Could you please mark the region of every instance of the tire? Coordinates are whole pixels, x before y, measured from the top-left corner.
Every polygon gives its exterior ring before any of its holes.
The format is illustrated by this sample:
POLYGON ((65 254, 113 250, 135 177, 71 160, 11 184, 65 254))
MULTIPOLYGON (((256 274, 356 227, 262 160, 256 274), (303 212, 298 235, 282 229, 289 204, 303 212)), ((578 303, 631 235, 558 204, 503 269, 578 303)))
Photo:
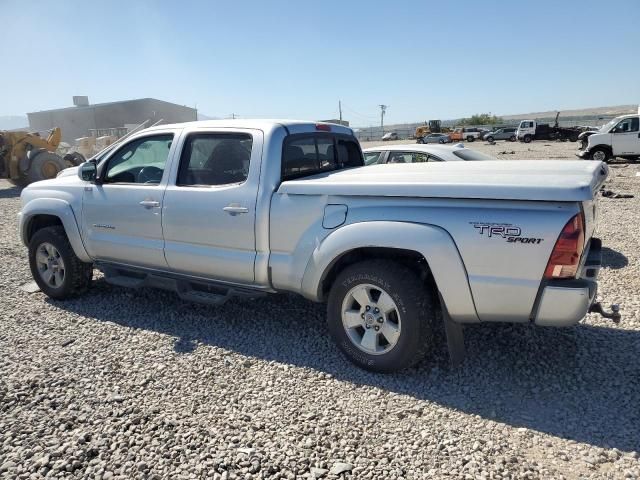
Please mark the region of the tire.
POLYGON ((517 136, 513 135, 509 138, 509 141, 514 142, 518 139, 515 137, 517 136))
POLYGON ((416 141, 417 144, 424 144, 424 142, 423 138, 419 137, 418 137, 416 141))
POLYGON ((600 147, 596 147, 591 151, 590 155, 592 160, 605 162, 605 163, 609 161, 610 157, 610 153, 608 149, 600 147))
POLYGON ((494 137, 492 136, 490 136, 485 139, 485 140, 489 142, 490 143, 494 142, 494 137))
POLYGON ((440 144, 444 144, 445 142, 445 140, 444 139, 440 139, 439 142, 440 144))
POLYGON ((475 138, 472 136, 468 136, 467 138, 466 136, 466 140, 469 142, 474 142, 475 138))
POLYGON ((46 151, 40 151, 31 161, 29 169, 26 173, 26 177, 27 183, 32 183, 38 181, 54 178, 62 170, 66 168, 65 162, 61 157, 54 153, 46 151))
POLYGON ((29 243, 29 262, 32 275, 42 292, 51 298, 58 300, 62 300, 74 297, 86 291, 92 282, 93 264, 83 262, 76 256, 62 226, 51 226, 38 230, 33 236, 29 243))
POLYGON ((335 280, 329 296, 327 318, 329 330, 334 341, 350 361, 363 369, 375 372, 388 373, 411 367, 420 361, 429 350, 432 338, 432 325, 437 316, 437 304, 432 293, 413 272, 399 264, 388 260, 367 260, 352 265, 344 269, 335 280), (385 312, 376 312, 384 294, 385 304, 393 307, 385 312), (368 308, 355 300, 355 296, 372 300, 368 308), (387 328, 392 336, 399 328, 399 335, 389 341, 384 333, 387 328), (350 328, 344 325, 350 318, 354 325, 350 328), (372 344, 365 340, 365 336, 374 339, 372 344), (352 311, 351 317, 346 313, 343 321, 343 312, 352 311))
POLYGON ((572 134, 569 139, 572 142, 577 142, 578 140, 578 134, 572 134))
POLYGON ((524 143, 529 143, 533 140, 532 139, 531 135, 525 135, 523 139, 524 143))

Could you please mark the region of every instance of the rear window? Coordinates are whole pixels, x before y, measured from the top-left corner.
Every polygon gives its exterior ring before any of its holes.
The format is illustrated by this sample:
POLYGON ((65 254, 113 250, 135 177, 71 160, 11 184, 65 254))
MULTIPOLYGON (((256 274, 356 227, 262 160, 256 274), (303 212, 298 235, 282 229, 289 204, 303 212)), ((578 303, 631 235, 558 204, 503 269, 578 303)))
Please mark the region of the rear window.
POLYGON ((495 158, 477 151, 469 149, 459 149, 453 151, 453 154, 463 160, 469 161, 484 160, 495 160, 495 158))
POLYGON ((364 159, 359 145, 355 139, 347 135, 324 133, 317 133, 313 134, 301 134, 291 135, 284 141, 282 161, 282 181, 326 172, 364 165, 364 159))

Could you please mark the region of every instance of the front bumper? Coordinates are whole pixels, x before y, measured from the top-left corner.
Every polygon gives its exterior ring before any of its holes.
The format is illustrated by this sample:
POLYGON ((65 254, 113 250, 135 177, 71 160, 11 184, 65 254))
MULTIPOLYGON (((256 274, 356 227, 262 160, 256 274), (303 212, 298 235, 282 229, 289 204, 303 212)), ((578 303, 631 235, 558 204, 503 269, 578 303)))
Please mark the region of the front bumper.
POLYGON ((584 159, 588 159, 590 155, 588 151, 586 150, 579 150, 576 152, 576 156, 577 156, 584 159))
POLYGON ((578 277, 574 279, 548 281, 543 285, 534 321, 536 325, 562 327, 574 325, 585 317, 594 301, 597 293, 597 276, 602 263, 601 241, 593 237, 590 242, 588 252, 584 257, 578 277))

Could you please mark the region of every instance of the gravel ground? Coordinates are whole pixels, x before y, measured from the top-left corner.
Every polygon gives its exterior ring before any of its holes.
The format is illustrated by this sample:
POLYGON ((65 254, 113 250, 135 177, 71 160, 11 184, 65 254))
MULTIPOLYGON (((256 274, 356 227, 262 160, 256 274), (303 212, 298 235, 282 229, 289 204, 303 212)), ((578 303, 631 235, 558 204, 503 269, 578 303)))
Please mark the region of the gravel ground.
POLYGON ((447 365, 444 349, 412 370, 392 375, 372 375, 349 365, 329 339, 322 306, 313 305, 295 296, 276 296, 250 301, 232 301, 219 308, 183 303, 172 294, 153 290, 130 291, 108 285, 99 277, 88 295, 70 302, 53 302, 40 293, 28 294, 17 287, 30 281, 25 250, 17 238, 14 218, 19 209, 18 190, 0 182, 0 256, 3 267, 0 271, 0 478, 8 478, 276 478, 363 478, 368 479, 473 478, 640 478, 640 242, 637 235, 640 215, 639 167, 632 165, 612 169, 611 190, 636 194, 632 199, 602 199, 600 234, 606 247, 599 292, 603 300, 621 303, 624 320, 618 326, 592 315, 575 328, 549 329, 518 325, 483 325, 466 328, 467 359, 463 367, 452 371, 447 365))

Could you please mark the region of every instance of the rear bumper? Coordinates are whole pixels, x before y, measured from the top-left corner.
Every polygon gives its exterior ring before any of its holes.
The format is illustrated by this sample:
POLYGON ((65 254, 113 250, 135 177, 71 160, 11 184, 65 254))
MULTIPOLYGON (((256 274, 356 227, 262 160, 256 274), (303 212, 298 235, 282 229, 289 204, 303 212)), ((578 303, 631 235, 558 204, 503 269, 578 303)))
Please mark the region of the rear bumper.
POLYGON ((536 325, 562 327, 574 325, 584 318, 595 300, 597 292, 597 276, 602 262, 601 241, 596 238, 591 238, 588 253, 583 258, 583 262, 578 279, 558 280, 548 281, 543 285, 534 321, 536 325))

